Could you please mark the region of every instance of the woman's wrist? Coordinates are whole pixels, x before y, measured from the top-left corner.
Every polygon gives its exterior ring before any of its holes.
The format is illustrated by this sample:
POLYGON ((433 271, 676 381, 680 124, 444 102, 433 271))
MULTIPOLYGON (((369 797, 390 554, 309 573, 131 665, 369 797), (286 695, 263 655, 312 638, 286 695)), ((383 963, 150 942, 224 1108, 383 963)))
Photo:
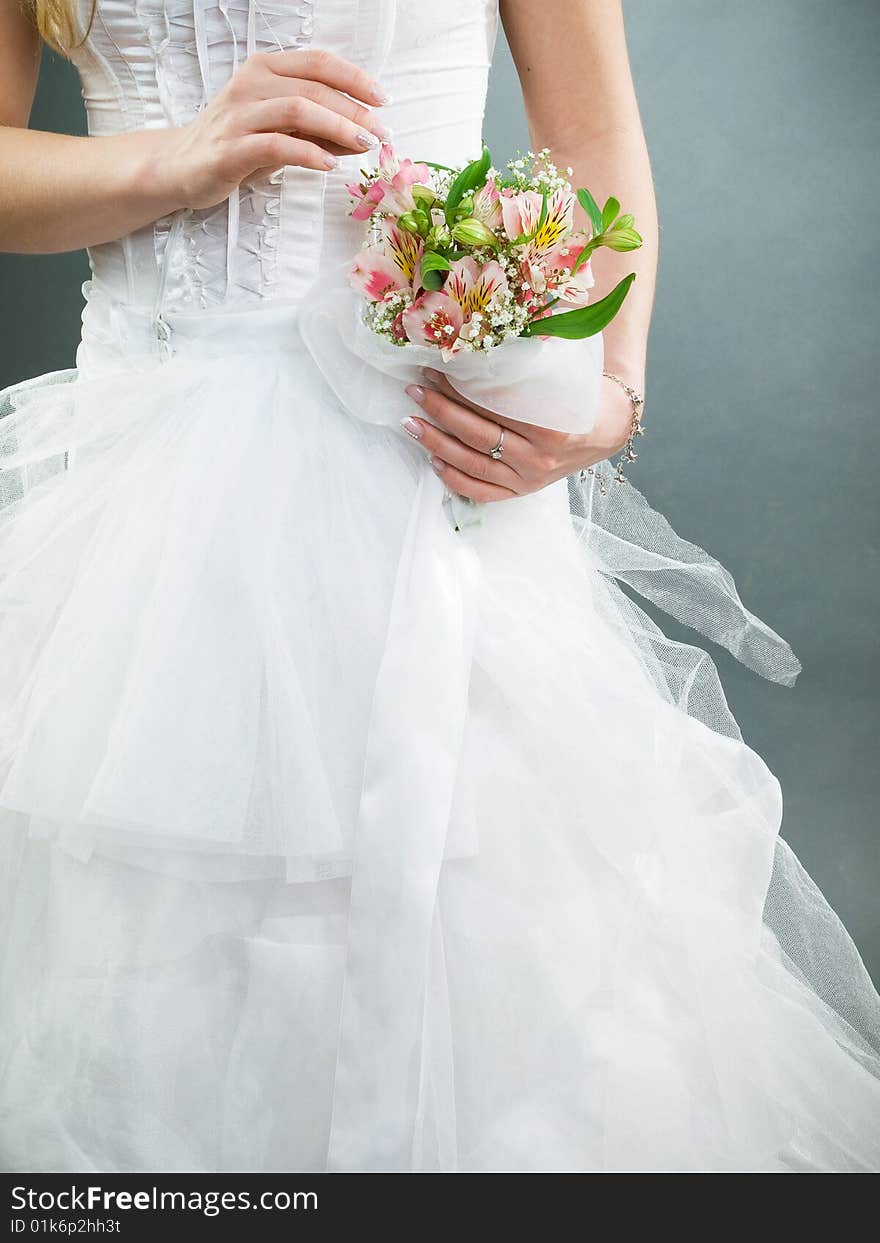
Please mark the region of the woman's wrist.
POLYGON ((603 367, 605 374, 616 376, 641 395, 645 393, 646 367, 646 360, 643 352, 635 350, 609 350, 606 345, 603 367))
POLYGON ((128 160, 124 162, 122 173, 124 183, 123 192, 134 208, 142 208, 149 220, 154 220, 187 206, 186 197, 175 154, 179 139, 176 127, 145 131, 129 136, 135 140, 128 160))

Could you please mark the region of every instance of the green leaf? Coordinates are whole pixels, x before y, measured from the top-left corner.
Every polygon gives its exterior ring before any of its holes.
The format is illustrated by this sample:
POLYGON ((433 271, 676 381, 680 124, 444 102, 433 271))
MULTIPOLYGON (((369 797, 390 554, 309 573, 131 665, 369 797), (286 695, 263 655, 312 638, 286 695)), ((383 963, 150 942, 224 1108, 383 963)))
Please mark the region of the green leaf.
POLYGON ((576 274, 581 267, 585 264, 595 250, 602 244, 600 236, 590 240, 583 248, 577 257, 572 267, 572 275, 576 274))
POLYGON ((450 265, 449 260, 439 253, 431 251, 427 251, 422 255, 421 262, 421 270, 423 278, 427 272, 434 271, 446 271, 450 270, 450 265))
POLYGON ((491 166, 491 154, 488 147, 484 145, 482 154, 478 159, 471 162, 460 172, 451 185, 446 198, 445 211, 447 220, 450 225, 454 223, 455 211, 465 195, 482 186, 485 182, 486 173, 491 166))
POLYGON ((580 204, 589 217, 594 234, 601 233, 603 228, 602 217, 602 213, 597 203, 591 194, 585 187, 577 191, 577 197, 580 204))
POLYGON ((453 168, 440 163, 433 162, 429 160, 417 160, 413 162, 423 164, 440 171, 451 172, 456 172, 453 168))
POLYGON ((540 231, 547 219, 548 207, 548 198, 546 186, 542 187, 542 203, 541 210, 535 231, 535 236, 540 231))
POLYGON ((552 298, 535 312, 535 316, 542 314, 555 305, 561 300, 558 296, 552 298))
POLYGON ((630 273, 604 298, 597 302, 573 311, 551 316, 528 324, 521 335, 527 337, 550 336, 573 340, 598 334, 611 322, 619 310, 635 277, 635 273, 630 273))
POLYGON ((444 280, 442 271, 438 269, 428 269, 427 271, 423 269, 422 274, 422 283, 425 289, 432 291, 438 291, 442 288, 444 280))
POLYGON ((609 229, 615 221, 620 210, 620 203, 616 198, 610 197, 606 202, 602 210, 602 224, 603 230, 609 229))

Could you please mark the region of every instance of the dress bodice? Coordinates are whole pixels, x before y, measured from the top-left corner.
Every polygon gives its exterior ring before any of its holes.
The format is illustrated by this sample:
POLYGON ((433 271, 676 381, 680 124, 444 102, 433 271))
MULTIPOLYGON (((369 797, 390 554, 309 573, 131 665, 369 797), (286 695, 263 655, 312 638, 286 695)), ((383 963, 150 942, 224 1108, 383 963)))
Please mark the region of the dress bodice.
MULTIPOLYGON (((72 55, 82 81, 90 134, 105 134, 185 124, 213 97, 250 53, 320 47, 344 56, 378 76, 393 99, 381 112, 401 153, 453 164, 473 157, 479 150, 489 66, 497 27, 497 0, 446 0, 442 7, 417 0, 98 0, 87 40, 72 55)), ((229 305, 239 310, 271 298, 298 301, 320 273, 355 253, 363 227, 351 219, 345 185, 375 155, 344 156, 329 174, 293 167, 242 184, 237 195, 207 210, 181 210, 121 239, 91 248, 93 286, 136 309, 192 313, 229 305)), ((92 0, 79 0, 84 24, 88 23, 92 0)))

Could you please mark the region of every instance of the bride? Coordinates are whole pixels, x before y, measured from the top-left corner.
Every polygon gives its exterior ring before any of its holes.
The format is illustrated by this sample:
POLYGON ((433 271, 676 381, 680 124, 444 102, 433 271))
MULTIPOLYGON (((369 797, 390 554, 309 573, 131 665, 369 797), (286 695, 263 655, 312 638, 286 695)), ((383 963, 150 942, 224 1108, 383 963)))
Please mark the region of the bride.
POLYGON ((0 246, 19 253, 89 248, 91 271, 76 370, 39 377, 0 394, 0 842, 3 858, 0 998, 0 1154, 8 1171, 864 1171, 880 1169, 880 1005, 853 943, 781 838, 779 784, 742 740, 706 653, 666 639, 617 583, 639 590, 776 681, 793 682, 798 664, 783 641, 745 609, 723 567, 675 532, 604 464, 625 446, 640 408, 658 236, 650 175, 626 54, 619 0, 452 0, 436 6, 408 0, 35 0, 0 0, 0 246), (604 374, 594 430, 577 436, 510 420, 465 402, 437 375, 393 394, 391 427, 360 417, 375 397, 369 376, 346 403, 311 331, 322 290, 361 245, 344 190, 391 132, 400 153, 459 165, 476 155, 499 7, 523 86, 532 142, 599 194, 619 193, 646 238, 641 252, 596 259, 598 293, 634 269, 639 279, 604 339, 604 374), (66 50, 82 76, 89 138, 28 131, 40 35, 66 50), (449 498, 470 497, 481 520, 453 531, 449 498))

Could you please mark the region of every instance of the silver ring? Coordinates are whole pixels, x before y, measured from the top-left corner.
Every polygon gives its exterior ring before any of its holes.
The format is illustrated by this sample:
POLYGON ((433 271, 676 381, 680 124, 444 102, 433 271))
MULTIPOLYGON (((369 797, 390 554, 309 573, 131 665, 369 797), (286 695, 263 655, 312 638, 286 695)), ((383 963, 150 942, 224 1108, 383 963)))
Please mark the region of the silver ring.
POLYGON ((503 454, 504 436, 504 429, 499 427, 499 439, 497 445, 489 451, 489 456, 495 460, 500 460, 503 454))

